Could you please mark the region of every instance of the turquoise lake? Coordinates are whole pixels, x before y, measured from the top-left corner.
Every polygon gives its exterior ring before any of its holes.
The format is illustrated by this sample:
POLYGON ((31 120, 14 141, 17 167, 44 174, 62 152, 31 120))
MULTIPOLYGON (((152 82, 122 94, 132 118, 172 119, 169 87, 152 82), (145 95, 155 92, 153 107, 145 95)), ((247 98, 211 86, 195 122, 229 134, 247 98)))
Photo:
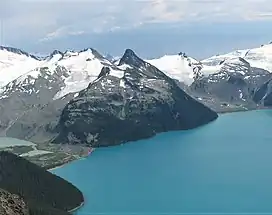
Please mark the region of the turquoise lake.
POLYGON ((171 132, 160 134, 153 138, 114 147, 98 149, 87 158, 73 162, 61 168, 54 170, 54 173, 68 180, 81 189, 85 196, 86 205, 76 212, 77 215, 148 215, 207 214, 249 214, 272 213, 272 110, 267 110, 258 111, 240 112, 221 115, 216 121, 195 130, 171 132))

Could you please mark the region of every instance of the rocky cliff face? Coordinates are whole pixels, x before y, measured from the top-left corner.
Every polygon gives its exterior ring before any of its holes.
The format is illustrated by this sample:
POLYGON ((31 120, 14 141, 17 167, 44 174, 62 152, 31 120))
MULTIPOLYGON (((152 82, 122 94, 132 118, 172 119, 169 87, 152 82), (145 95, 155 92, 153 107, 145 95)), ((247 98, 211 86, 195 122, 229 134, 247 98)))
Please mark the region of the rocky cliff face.
POLYGON ((189 87, 187 92, 195 97, 200 98, 203 103, 219 112, 223 111, 239 109, 254 109, 258 106, 253 99, 256 89, 272 77, 270 72, 263 69, 252 67, 244 58, 238 57, 240 58, 226 60, 219 63, 221 67, 217 73, 211 74, 207 76, 202 77, 194 81, 194 83, 189 87))
POLYGON ((68 75, 68 71, 63 67, 58 66, 51 72, 48 67, 44 67, 38 68, 19 78, 11 82, 0 90, 2 90, 0 97, 0 113, 1 117, 0 122, 0 132, 1 136, 5 136, 16 137, 21 139, 25 139, 24 136, 30 136, 36 130, 37 124, 42 123, 38 119, 39 117, 44 111, 52 101, 54 96, 64 85, 64 78, 68 75), (36 110, 40 110, 38 114, 36 110))
POLYGON ((29 211, 27 206, 24 200, 17 195, 13 194, 10 193, 2 189, 0 189, 0 214, 3 215, 29 215, 29 211))
POLYGON ((193 99, 178 86, 175 81, 167 76, 155 67, 139 58, 132 50, 127 50, 119 62, 118 68, 122 68, 122 70, 112 70, 108 67, 104 67, 97 79, 93 82, 84 90, 79 92, 78 96, 70 101, 65 107, 61 115, 57 129, 58 137, 53 141, 56 143, 72 143, 70 144, 86 143, 96 147, 103 146, 115 145, 143 138, 151 137, 157 133, 173 130, 180 130, 191 129, 205 124, 217 118, 217 114, 202 104, 193 99))
POLYGON ((254 94, 253 99, 256 103, 265 107, 271 107, 272 105, 272 79, 270 79, 258 88, 254 94))

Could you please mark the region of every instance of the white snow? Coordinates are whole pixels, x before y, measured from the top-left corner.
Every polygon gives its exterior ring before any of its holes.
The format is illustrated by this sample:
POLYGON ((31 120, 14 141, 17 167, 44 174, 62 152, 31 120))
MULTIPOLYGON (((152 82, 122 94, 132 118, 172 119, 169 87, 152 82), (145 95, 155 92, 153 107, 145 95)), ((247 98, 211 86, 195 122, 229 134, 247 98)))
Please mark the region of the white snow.
POLYGON ((26 56, 26 55, 10 52, 6 50, 0 50, 0 76, 1 74, 0 83, 0 87, 2 87, 6 85, 20 76, 41 65, 41 61, 39 61, 31 57, 26 56))
POLYGON ((182 56, 176 55, 166 55, 157 59, 145 60, 149 63, 156 67, 170 77, 174 79, 176 79, 185 83, 186 84, 190 85, 194 80, 193 66, 188 65, 191 64, 189 63, 193 64, 198 62, 195 59, 191 58, 186 58, 182 56))
MULTIPOLYGON (((41 60, 37 60, 31 57, 21 54, 10 52, 6 50, 0 50, 0 88, 6 85, 15 79, 17 84, 23 84, 24 80, 29 76, 34 77, 31 80, 33 84, 40 73, 40 70, 35 68, 48 67, 51 74, 53 73, 57 66, 64 66, 69 72, 69 77, 62 77, 64 81, 65 85, 54 97, 55 100, 69 93, 74 93, 84 89, 93 81, 97 78, 100 73, 103 66, 108 66, 110 69, 110 75, 120 78, 124 77, 124 71, 131 66, 125 64, 117 67, 118 62, 112 63, 107 60, 96 57, 91 49, 80 52, 70 51, 65 52, 63 59, 61 54, 56 54, 49 59, 41 60)), ((223 66, 229 65, 242 64, 242 62, 237 58, 242 57, 249 62, 251 66, 265 69, 272 72, 272 43, 258 48, 251 49, 239 50, 224 54, 211 57, 200 62, 190 57, 186 57, 178 55, 165 55, 159 58, 146 60, 149 63, 153 65, 170 77, 176 79, 189 85, 193 82, 195 75, 193 70, 196 66, 201 67, 200 73, 205 76, 212 74, 218 73, 223 66), (226 60, 223 64, 219 65, 222 60, 226 60)), ((241 73, 245 74, 246 70, 241 69, 241 73)), ((233 68, 229 67, 228 71, 234 71, 233 68)), ((123 86, 120 81, 121 86, 123 86)))
POLYGON ((133 68, 129 65, 125 64, 122 65, 117 67, 120 68, 122 70, 126 70, 127 68, 131 68, 129 69, 133 68))
POLYGON ((61 59, 62 55, 60 54, 55 54, 50 60, 46 60, 52 64, 56 63, 61 59))
POLYGON ((126 88, 125 87, 125 83, 123 79, 121 79, 120 82, 120 87, 126 88))
POLYGON ((243 98, 243 94, 241 90, 239 90, 239 96, 241 100, 243 98))
MULTIPOLYGON (((72 93, 80 91, 88 87, 89 83, 93 81, 97 78, 100 73, 103 66, 108 65, 115 67, 115 66, 105 59, 99 59, 94 56, 91 49, 87 50, 76 55, 72 55, 68 58, 63 59, 58 62, 58 66, 59 65, 63 66, 70 71, 70 76, 65 79, 65 87, 54 96, 54 99, 57 99, 69 93, 72 93)), ((116 69, 110 68, 110 75, 115 76, 119 78, 122 78, 124 74, 124 71, 116 67, 116 69)))
POLYGON ((66 51, 63 58, 61 54, 56 54, 50 58, 40 61, 28 56, 14 53, 4 50, 0 50, 0 75, 2 75, 0 79, 0 88, 6 85, 16 79, 16 85, 23 84, 23 83, 29 75, 33 78, 31 81, 35 82, 35 80, 40 74, 40 67, 48 67, 49 75, 53 73, 57 66, 62 66, 66 68, 69 73, 69 77, 62 77, 65 83, 65 87, 54 96, 54 100, 55 99, 59 98, 69 93, 73 93, 82 90, 88 86, 90 82, 94 81, 100 73, 103 66, 110 66, 110 75, 122 78, 124 74, 124 70, 130 66, 126 65, 123 65, 119 68, 111 63, 107 60, 98 58, 94 55, 91 49, 87 49, 86 51, 80 52, 66 51))
POLYGON ((225 54, 217 56, 213 56, 209 58, 202 61, 201 62, 205 65, 212 65, 213 63, 217 65, 218 65, 219 61, 232 59, 232 61, 239 58, 240 57, 244 58, 246 61, 250 63, 251 67, 255 67, 264 69, 272 73, 272 44, 268 44, 258 48, 239 50, 225 54))
POLYGON ((256 67, 261 68, 267 70, 272 73, 272 44, 267 44, 269 45, 265 45, 259 48, 252 49, 250 50, 245 58, 251 65, 252 67, 256 67))
POLYGON ((24 157, 28 156, 29 157, 39 155, 49 154, 53 153, 53 152, 42 150, 32 150, 34 151, 29 151, 31 152, 24 153, 19 156, 24 157))

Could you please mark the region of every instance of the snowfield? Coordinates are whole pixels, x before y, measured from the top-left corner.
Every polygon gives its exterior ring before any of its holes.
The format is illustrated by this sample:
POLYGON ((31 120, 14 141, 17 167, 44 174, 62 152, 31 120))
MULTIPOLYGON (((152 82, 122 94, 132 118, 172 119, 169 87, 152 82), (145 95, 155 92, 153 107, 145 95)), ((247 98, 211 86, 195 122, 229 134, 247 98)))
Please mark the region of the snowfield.
POLYGON ((176 79, 183 82, 188 85, 190 85, 194 80, 194 65, 200 64, 201 63, 194 59, 189 57, 185 57, 178 55, 166 55, 162 57, 157 59, 147 60, 146 61, 159 69, 171 78, 176 79))

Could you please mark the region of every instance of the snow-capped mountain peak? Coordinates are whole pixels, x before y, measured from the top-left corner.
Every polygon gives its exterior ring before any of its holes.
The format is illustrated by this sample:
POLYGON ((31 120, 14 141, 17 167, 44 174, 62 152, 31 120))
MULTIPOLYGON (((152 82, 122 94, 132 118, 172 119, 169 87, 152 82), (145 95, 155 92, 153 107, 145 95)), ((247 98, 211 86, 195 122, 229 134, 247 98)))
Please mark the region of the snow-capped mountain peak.
POLYGON ((250 49, 238 50, 228 53, 220 55, 216 55, 201 61, 204 65, 209 66, 217 66, 221 64, 219 63, 228 59, 232 59, 239 58, 239 57, 247 61, 251 66, 252 67, 259 68, 272 72, 272 44, 265 44, 267 45, 262 45, 261 47, 250 49))
POLYGON ((39 58, 22 50, 17 48, 4 46, 0 46, 0 51, 2 51, 12 53, 19 55, 24 55, 24 56, 33 58, 37 60, 39 60, 39 58))
POLYGON ((157 59, 145 60, 156 67, 162 71, 171 78, 176 79, 188 85, 189 85, 197 78, 202 75, 201 71, 203 67, 201 63, 202 62, 200 62, 193 58, 189 57, 183 53, 179 53, 178 55, 165 55, 157 59))
POLYGON ((126 49, 124 53, 124 54, 120 60, 118 64, 118 66, 121 66, 125 64, 132 66, 138 67, 139 68, 144 67, 146 66, 146 62, 144 61, 136 55, 134 51, 130 49, 126 49))
POLYGON ((8 47, 6 47, 0 46, 0 73, 1 77, 0 82, 0 87, 2 87, 22 75, 39 66, 42 62, 37 58, 19 49, 8 47))

